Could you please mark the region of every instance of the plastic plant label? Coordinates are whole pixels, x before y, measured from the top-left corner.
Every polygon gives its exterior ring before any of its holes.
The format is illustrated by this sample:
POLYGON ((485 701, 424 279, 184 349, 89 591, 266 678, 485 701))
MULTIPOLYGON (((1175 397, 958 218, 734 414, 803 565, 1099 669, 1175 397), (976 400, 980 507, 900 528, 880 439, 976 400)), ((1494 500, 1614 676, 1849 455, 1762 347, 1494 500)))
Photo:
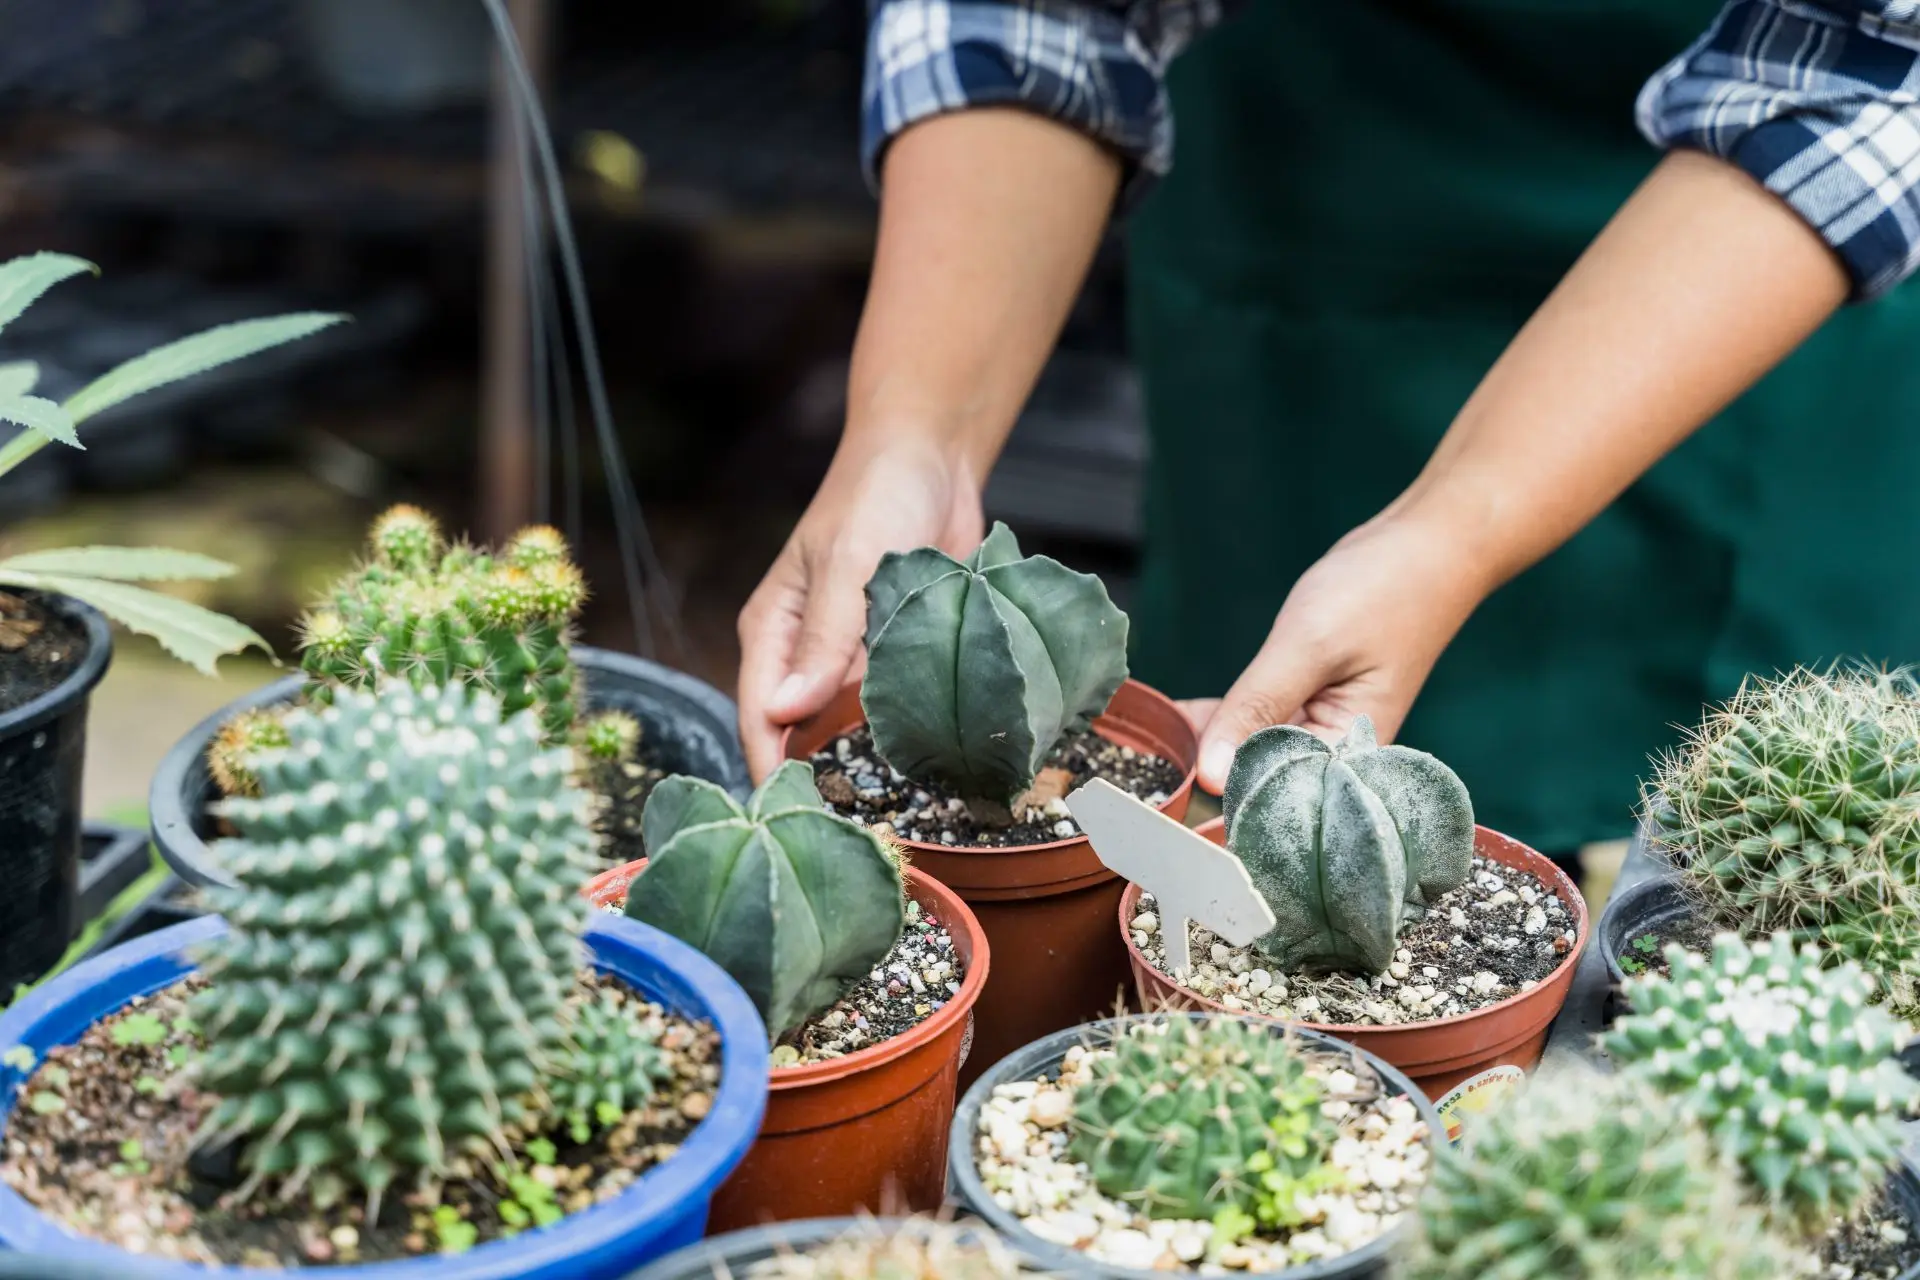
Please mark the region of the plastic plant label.
POLYGON ((1446 1128, 1448 1140, 1458 1145, 1469 1127, 1469 1118, 1495 1109, 1526 1084, 1526 1074, 1521 1068, 1511 1065, 1499 1065, 1468 1078, 1446 1094, 1435 1106, 1446 1128))
POLYGON ((1097 778, 1065 797, 1066 805, 1104 866, 1152 893, 1159 908, 1168 971, 1176 976, 1191 971, 1188 922, 1198 923, 1235 946, 1247 946, 1276 925, 1273 913, 1253 884, 1243 864, 1233 854, 1111 784, 1097 778))

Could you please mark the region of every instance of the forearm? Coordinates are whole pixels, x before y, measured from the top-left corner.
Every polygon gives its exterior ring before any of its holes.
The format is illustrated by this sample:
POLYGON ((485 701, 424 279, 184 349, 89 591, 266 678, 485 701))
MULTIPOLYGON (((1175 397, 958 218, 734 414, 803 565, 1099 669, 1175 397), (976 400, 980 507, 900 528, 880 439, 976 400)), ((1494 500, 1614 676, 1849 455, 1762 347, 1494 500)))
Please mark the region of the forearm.
POLYGON ((1682 152, 1670 155, 1619 213, 1512 343, 1467 402, 1417 481, 1382 516, 1424 523, 1456 543, 1478 594, 1485 594, 1564 543, 1663 456, 1790 353, 1847 298, 1850 280, 1826 242, 1788 207, 1732 165, 1699 154, 1682 152))
POLYGON ((892 142, 886 154, 879 240, 872 277, 852 359, 842 462, 901 444, 927 446, 983 477, 990 468, 1044 364, 1085 277, 1114 202, 1121 165, 1104 147, 1074 129, 1024 111, 988 108, 943 115, 913 126, 892 142))

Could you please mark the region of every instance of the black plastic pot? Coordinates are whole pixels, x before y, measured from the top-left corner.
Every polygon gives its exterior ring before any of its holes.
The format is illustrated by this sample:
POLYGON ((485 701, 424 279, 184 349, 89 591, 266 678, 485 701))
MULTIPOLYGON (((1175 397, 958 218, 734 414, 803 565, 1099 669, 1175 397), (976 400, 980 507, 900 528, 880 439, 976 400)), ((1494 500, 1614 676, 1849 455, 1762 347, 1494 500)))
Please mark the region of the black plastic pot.
MULTIPOLYGON (((634 656, 583 646, 573 651, 585 688, 585 704, 591 709, 622 709, 642 720, 647 753, 668 770, 708 779, 744 800, 752 788, 737 734, 737 711, 732 699, 693 677, 634 656)), ((181 879, 191 886, 230 883, 211 858, 207 840, 214 828, 206 810, 215 792, 205 764, 206 749, 221 726, 242 711, 292 700, 301 688, 302 677, 291 676, 236 700, 199 723, 165 755, 151 783, 149 802, 152 840, 162 857, 181 879)))
POLYGON ((150 865, 148 835, 144 830, 99 823, 87 823, 84 828, 80 858, 76 904, 72 932, 75 937, 125 890, 135 883, 150 865))
POLYGON ((841 1217, 792 1221, 732 1232, 686 1247, 630 1275, 626 1280, 713 1280, 721 1276, 744 1277, 754 1264, 781 1256, 806 1253, 819 1246, 855 1233, 889 1234, 903 1228, 903 1219, 860 1217, 841 1217))
POLYGON ((1686 897, 1681 880, 1676 875, 1666 874, 1644 880, 1613 896, 1603 910, 1597 930, 1597 940, 1606 964, 1612 986, 1617 993, 1629 976, 1620 963, 1634 941, 1650 932, 1658 934, 1666 927, 1693 914, 1695 907, 1686 897))
MULTIPOLYGON (((1175 1018, 1200 1019, 1223 1016, 1211 1013, 1165 1013, 1109 1019, 1061 1031, 1030 1044, 1000 1060, 975 1082, 957 1107, 949 1144, 949 1195, 1001 1234, 1022 1257, 1049 1274, 1093 1280, 1165 1280, 1166 1272, 1120 1268, 1044 1240, 1026 1230, 1015 1215, 998 1206, 980 1179, 975 1157, 979 1113, 997 1085, 1055 1074, 1072 1046, 1109 1041, 1127 1024, 1175 1018)), ((1437 1160, 1447 1131, 1432 1102, 1403 1073, 1381 1059, 1353 1045, 1304 1028, 1267 1020, 1254 1020, 1275 1035, 1292 1034, 1318 1048, 1340 1051, 1366 1063, 1392 1092, 1410 1097, 1428 1126, 1430 1151, 1437 1160)), ((1245 1280, 1365 1280, 1386 1275, 1389 1257, 1412 1226, 1405 1220, 1393 1230, 1349 1254, 1257 1276, 1248 1275, 1245 1280)))
POLYGON ((67 597, 27 594, 39 606, 82 628, 88 650, 78 666, 57 686, 29 702, 0 715, 0 999, 9 998, 16 984, 34 981, 59 960, 71 940, 76 923, 82 830, 81 789, 90 693, 107 671, 112 655, 111 635, 105 619, 93 609, 67 597))

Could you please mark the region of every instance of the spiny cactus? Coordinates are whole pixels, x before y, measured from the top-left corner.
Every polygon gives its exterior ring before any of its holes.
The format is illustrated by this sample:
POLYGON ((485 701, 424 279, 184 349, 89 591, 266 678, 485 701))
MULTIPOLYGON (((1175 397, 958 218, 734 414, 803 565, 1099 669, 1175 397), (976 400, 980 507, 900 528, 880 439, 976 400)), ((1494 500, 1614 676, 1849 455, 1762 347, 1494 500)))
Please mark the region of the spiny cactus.
POLYGON ((566 1047, 560 1052, 552 1086, 554 1108, 576 1142, 586 1143, 595 1129, 609 1128, 652 1096, 656 1083, 671 1078, 671 1069, 654 1033, 641 1024, 626 1001, 604 989, 572 1009, 566 1047))
POLYGON ((913 1217, 896 1223, 862 1222, 830 1242, 805 1251, 785 1251, 752 1265, 745 1274, 748 1280, 1011 1280, 1027 1274, 1007 1245, 981 1223, 958 1224, 913 1217))
POLYGON ((627 763, 635 757, 643 732, 641 721, 628 713, 616 709, 593 714, 581 727, 580 739, 583 752, 590 761, 597 764, 627 763))
POLYGON ((1378 973, 1391 964, 1402 922, 1419 914, 1422 906, 1462 883, 1472 869, 1474 815, 1466 788, 1454 772, 1433 756, 1401 746, 1379 747, 1370 717, 1360 716, 1337 747, 1296 726, 1274 726, 1255 733, 1237 751, 1224 794, 1228 847, 1242 862, 1274 913, 1277 925, 1256 944, 1286 971, 1355 969, 1378 973))
POLYGON ((224 1098, 206 1128, 213 1141, 246 1136, 251 1188, 281 1178, 287 1195, 307 1182, 364 1185, 374 1200, 406 1169, 431 1182, 465 1152, 502 1150, 502 1129, 527 1119, 523 1100, 541 1084, 564 1037, 562 1006, 574 986, 587 907, 577 888, 592 864, 585 795, 570 784, 570 752, 546 748, 531 712, 504 718, 497 697, 452 686, 419 690, 389 681, 374 694, 342 689, 332 706, 287 714, 288 748, 252 757, 262 797, 228 799, 216 808, 241 834, 219 844, 218 857, 240 883, 209 894, 232 928, 205 959, 210 985, 192 1007, 210 1039, 199 1082, 224 1098))
POLYGON ((1535 1079, 1526 1091, 1475 1122, 1464 1149, 1445 1148, 1419 1205, 1420 1237, 1398 1276, 1403 1280, 1780 1280, 1798 1273, 1799 1259, 1791 1248, 1770 1234, 1742 1198, 1737 1175, 1712 1154, 1706 1141, 1670 1101, 1628 1082, 1577 1070, 1535 1079))
POLYGON ((593 714, 582 723, 578 732, 581 780, 596 796, 594 825, 603 859, 610 867, 623 865, 646 856, 642 824, 645 801, 666 774, 638 758, 643 729, 641 721, 626 712, 611 710, 593 714))
POLYGON ((240 713, 220 727, 207 751, 208 774, 223 796, 258 796, 259 788, 249 763, 255 753, 284 748, 290 744, 283 722, 284 711, 278 708, 259 708, 240 713))
POLYGON ((654 788, 642 817, 649 864, 628 890, 627 914, 683 940, 711 957, 745 989, 777 1039, 831 1006, 886 956, 902 935, 906 918, 900 871, 872 831, 826 811, 808 765, 789 761, 773 773, 743 807, 713 783, 675 774, 654 788))
POLYGON ((334 585, 326 601, 301 620, 302 668, 319 683, 311 692, 316 701, 326 702, 335 686, 364 687, 384 674, 402 676, 416 684, 441 684, 456 678, 497 692, 509 714, 535 708, 549 743, 565 742, 574 727, 578 678, 567 649, 571 623, 585 597, 584 581, 558 532, 542 526, 523 530, 496 556, 461 545, 448 546, 431 516, 405 505, 388 511, 371 527, 368 561, 334 585))
POLYGON ((963 798, 1009 803, 1031 786, 1039 768, 1065 734, 1086 728, 1103 711, 1127 676, 1127 620, 1096 577, 1074 572, 1046 556, 1022 557, 1013 533, 999 523, 964 564, 931 547, 886 555, 866 587, 868 667, 860 695, 876 750, 890 766, 913 780, 942 783, 963 798))
POLYGON ((1894 1057, 1902 1040, 1898 1023, 1867 1003, 1873 984, 1850 962, 1825 970, 1818 947, 1797 948, 1784 933, 1752 948, 1732 933, 1716 936, 1710 960, 1673 944, 1665 951, 1670 974, 1633 980, 1627 989, 1634 1013, 1620 1020, 1604 1044, 1617 1064, 1680 1101, 1729 1157, 1737 1161, 1773 1216, 1808 1236, 1861 1208, 1882 1183, 1900 1147, 1900 1120, 1920 1097, 1920 1085, 1907 1076, 1894 1057))
POLYGON ((1752 935, 1789 930, 1800 940, 1816 940, 1867 969, 1890 992, 1910 992, 1920 972, 1920 939, 1910 922, 1920 915, 1920 706, 1905 675, 1856 668, 1820 673, 1799 669, 1776 681, 1751 679, 1725 707, 1711 712, 1681 750, 1663 758, 1645 796, 1657 839, 1686 877, 1703 908, 1721 925, 1752 935))
POLYGON ((1069 1155, 1087 1165, 1102 1193, 1157 1218, 1210 1219, 1227 1208, 1252 1215, 1265 1197, 1270 1216, 1288 1207, 1287 1183, 1306 1191, 1322 1178, 1338 1127, 1322 1113, 1326 1087, 1307 1070, 1308 1061, 1294 1040, 1274 1026, 1231 1017, 1171 1016, 1162 1021, 1130 1023, 1112 1044, 1112 1055, 1093 1058, 1091 1079, 1075 1093, 1069 1155))

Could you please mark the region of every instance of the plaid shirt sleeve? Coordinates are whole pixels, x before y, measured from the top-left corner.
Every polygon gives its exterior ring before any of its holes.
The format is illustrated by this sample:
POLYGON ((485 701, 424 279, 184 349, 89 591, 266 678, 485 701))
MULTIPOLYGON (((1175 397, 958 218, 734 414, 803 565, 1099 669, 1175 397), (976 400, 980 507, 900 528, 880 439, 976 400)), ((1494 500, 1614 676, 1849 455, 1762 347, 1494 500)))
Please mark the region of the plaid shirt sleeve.
POLYGON ((1164 67, 1196 33, 1220 20, 1240 0, 868 0, 871 17, 863 102, 862 154, 869 180, 877 189, 879 160, 888 141, 911 124, 942 113, 983 105, 1017 105, 1060 119, 1108 145, 1128 163, 1130 198, 1170 168, 1173 124, 1164 89, 1164 67))
POLYGON ((1739 165, 1792 206, 1834 248, 1852 277, 1856 299, 1883 294, 1920 267, 1920 0, 1732 0, 1706 35, 1648 82, 1638 105, 1639 127, 1657 145, 1701 149, 1739 165))

